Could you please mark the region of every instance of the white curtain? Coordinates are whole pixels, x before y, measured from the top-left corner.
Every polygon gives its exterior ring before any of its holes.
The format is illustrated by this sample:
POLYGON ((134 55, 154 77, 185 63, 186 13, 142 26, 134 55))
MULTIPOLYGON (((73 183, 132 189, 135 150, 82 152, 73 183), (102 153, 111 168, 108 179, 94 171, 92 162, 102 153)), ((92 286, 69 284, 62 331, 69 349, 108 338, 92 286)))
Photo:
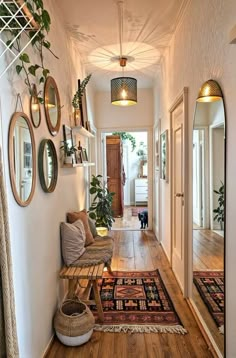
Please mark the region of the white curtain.
POLYGON ((8 216, 6 193, 5 185, 3 175, 3 168, 1 151, 0 147, 0 357, 15 358, 19 357, 16 326, 15 307, 13 285, 12 263, 11 258, 10 238, 8 216))

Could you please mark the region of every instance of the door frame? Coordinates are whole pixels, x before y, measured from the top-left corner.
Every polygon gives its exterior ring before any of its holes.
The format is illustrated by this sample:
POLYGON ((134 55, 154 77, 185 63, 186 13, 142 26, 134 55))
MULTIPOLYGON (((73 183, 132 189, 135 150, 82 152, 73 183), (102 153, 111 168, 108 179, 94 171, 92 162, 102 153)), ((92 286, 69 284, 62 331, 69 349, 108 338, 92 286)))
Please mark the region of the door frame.
MULTIPOLYGON (((184 174, 183 177, 184 201, 184 215, 183 219, 184 223, 183 228, 184 228, 183 253, 184 269, 183 292, 183 296, 187 298, 188 290, 188 248, 189 244, 187 239, 188 237, 188 173, 188 111, 188 88, 184 87, 180 94, 175 100, 169 110, 170 116, 170 175, 170 202, 171 206, 170 215, 171 240, 170 251, 170 264, 172 268, 173 241, 174 242, 173 228, 174 228, 173 222, 174 218, 173 216, 174 202, 174 195, 173 164, 174 166, 173 157, 173 137, 172 133, 173 123, 173 114, 174 110, 178 107, 181 102, 183 102, 183 161, 184 174)), ((176 276, 177 282, 178 280, 176 276)))

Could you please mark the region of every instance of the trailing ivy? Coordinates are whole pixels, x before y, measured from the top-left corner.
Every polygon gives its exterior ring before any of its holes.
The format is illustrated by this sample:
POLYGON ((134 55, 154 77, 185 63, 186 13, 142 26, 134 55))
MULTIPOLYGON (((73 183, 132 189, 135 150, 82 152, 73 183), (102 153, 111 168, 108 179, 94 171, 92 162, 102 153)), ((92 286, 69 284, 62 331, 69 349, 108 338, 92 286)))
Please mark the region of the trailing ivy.
POLYGON ((72 104, 75 109, 79 109, 82 100, 83 94, 84 96, 85 89, 92 75, 93 74, 89 74, 82 82, 79 87, 74 96, 72 102, 72 104))
MULTIPOLYGON (((40 63, 33 63, 28 53, 24 52, 19 56, 18 62, 16 66, 16 71, 18 75, 23 75, 25 83, 31 96, 32 93, 32 77, 35 77, 34 83, 38 78, 39 84, 44 83, 50 71, 49 69, 45 67, 44 60, 44 51, 46 50, 52 53, 54 57, 59 58, 51 51, 51 43, 47 40, 46 36, 50 30, 51 21, 50 16, 48 12, 44 7, 43 0, 27 0, 25 3, 40 28, 39 32, 35 35, 37 30, 32 30, 28 32, 23 32, 31 39, 31 44, 33 48, 39 56, 40 63)), ((19 54, 24 46, 24 39, 20 31, 15 29, 11 30, 7 29, 6 31, 9 38, 6 44, 14 51, 19 54), (16 40, 12 43, 15 37, 18 36, 16 40)), ((2 3, 0 6, 0 16, 9 16, 9 13, 2 3)), ((39 102, 43 104, 43 99, 40 95, 41 91, 37 95, 39 102)), ((13 8, 11 10, 12 12, 16 11, 16 6, 12 4, 13 8)))
POLYGON ((136 147, 136 140, 130 133, 124 132, 113 132, 112 135, 119 135, 123 142, 125 140, 130 140, 132 146, 132 150, 133 152, 136 147))

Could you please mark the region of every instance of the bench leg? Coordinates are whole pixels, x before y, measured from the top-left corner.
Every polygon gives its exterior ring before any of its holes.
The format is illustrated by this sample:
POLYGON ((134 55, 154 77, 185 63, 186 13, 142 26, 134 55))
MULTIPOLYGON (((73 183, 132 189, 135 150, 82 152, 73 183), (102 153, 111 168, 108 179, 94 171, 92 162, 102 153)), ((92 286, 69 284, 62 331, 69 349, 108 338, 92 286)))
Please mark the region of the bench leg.
POLYGON ((100 295, 98 290, 97 281, 98 280, 92 280, 93 290, 95 298, 95 300, 98 312, 98 316, 100 320, 101 321, 103 322, 104 321, 104 317, 102 305, 100 295))
POLYGON ((77 279, 69 279, 69 285, 67 297, 71 299, 72 298, 75 296, 75 291, 77 284, 77 279))

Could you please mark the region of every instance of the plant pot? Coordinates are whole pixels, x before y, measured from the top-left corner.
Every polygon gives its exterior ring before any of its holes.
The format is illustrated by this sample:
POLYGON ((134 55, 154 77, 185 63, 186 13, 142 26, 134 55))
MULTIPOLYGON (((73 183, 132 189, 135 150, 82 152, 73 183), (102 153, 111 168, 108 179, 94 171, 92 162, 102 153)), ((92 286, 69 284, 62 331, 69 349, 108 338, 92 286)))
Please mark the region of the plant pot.
POLYGON ((67 164, 74 164, 75 162, 75 158, 74 154, 72 154, 68 156, 65 156, 64 162, 67 164))

